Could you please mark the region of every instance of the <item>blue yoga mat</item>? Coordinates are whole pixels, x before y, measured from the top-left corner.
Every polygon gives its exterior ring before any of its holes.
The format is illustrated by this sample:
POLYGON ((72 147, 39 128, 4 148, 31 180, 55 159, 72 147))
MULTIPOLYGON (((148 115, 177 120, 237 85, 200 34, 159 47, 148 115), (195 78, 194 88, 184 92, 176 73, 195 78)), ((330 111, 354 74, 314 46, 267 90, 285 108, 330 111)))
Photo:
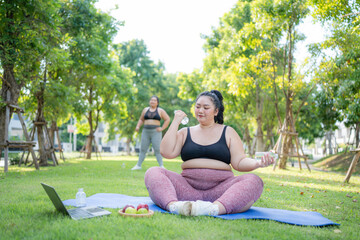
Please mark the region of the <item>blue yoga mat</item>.
MULTIPOLYGON (((336 225, 341 225, 323 217, 319 212, 306 212, 267 208, 255 207, 251 207, 248 211, 241 213, 221 215, 213 217, 227 220, 246 219, 253 219, 272 220, 284 223, 301 226, 313 226, 318 227, 336 225)), ((107 208, 121 208, 128 204, 136 205, 142 203, 148 204, 151 210, 164 213, 170 213, 155 205, 149 197, 137 197, 119 194, 105 193, 98 193, 87 198, 86 200, 88 206, 97 206, 107 208)), ((64 200, 63 203, 68 206, 75 206, 75 199, 64 200)))

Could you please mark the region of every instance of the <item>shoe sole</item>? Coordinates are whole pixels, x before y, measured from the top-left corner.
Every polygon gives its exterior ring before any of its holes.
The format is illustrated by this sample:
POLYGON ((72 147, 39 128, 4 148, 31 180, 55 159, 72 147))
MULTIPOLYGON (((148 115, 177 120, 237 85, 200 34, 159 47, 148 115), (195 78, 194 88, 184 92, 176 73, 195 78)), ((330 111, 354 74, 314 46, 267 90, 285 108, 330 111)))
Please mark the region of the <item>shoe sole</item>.
POLYGON ((184 203, 183 207, 180 209, 179 214, 186 216, 191 216, 192 204, 191 202, 187 202, 185 203, 184 203))

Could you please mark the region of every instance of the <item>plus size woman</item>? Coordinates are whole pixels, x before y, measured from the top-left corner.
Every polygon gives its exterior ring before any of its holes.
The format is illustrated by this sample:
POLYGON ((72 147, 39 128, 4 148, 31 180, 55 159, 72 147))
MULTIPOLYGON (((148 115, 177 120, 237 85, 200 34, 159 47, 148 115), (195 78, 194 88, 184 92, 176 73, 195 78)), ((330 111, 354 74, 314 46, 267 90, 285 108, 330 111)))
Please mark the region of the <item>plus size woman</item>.
POLYGON ((174 119, 161 142, 160 149, 162 155, 166 158, 172 159, 180 155, 183 162, 181 166, 182 170, 181 174, 157 167, 149 168, 145 175, 145 184, 148 190, 150 198, 160 207, 173 213, 190 216, 209 215, 217 215, 244 212, 249 209, 260 196, 263 190, 263 182, 260 177, 251 173, 235 176, 232 170, 243 172, 248 172, 261 167, 266 167, 274 163, 274 159, 267 154, 259 161, 247 157, 240 137, 232 127, 223 124, 223 98, 220 92, 216 90, 202 92, 196 99, 195 115, 199 125, 178 129, 181 121, 186 115, 183 111, 176 111, 174 119))
POLYGON ((154 150, 157 161, 160 167, 164 168, 161 154, 160 153, 160 145, 162 138, 162 131, 167 128, 170 122, 170 118, 164 109, 159 107, 159 98, 155 95, 150 98, 149 107, 144 108, 142 112, 136 127, 135 131, 139 131, 141 126, 144 125, 141 136, 140 149, 139 158, 137 164, 131 170, 139 170, 145 158, 147 152, 151 143, 154 150), (164 120, 162 127, 161 125, 161 120, 164 120))

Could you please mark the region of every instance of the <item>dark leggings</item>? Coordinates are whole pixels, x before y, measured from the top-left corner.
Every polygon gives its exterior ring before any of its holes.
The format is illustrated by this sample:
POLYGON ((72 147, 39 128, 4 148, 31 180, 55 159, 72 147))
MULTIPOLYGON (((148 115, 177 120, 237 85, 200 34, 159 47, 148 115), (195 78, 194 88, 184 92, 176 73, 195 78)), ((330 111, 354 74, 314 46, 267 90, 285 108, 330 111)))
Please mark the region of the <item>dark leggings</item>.
POLYGON ((246 174, 239 176, 234 176, 233 172, 229 171, 209 169, 186 169, 180 174, 158 167, 153 167, 148 169, 145 175, 145 183, 150 197, 155 204, 164 209, 165 209, 170 202, 177 201, 193 201, 200 200, 213 202, 218 200, 225 208, 227 214, 241 212, 247 206, 251 205, 260 197, 263 190, 263 182, 260 177, 254 174, 246 174))

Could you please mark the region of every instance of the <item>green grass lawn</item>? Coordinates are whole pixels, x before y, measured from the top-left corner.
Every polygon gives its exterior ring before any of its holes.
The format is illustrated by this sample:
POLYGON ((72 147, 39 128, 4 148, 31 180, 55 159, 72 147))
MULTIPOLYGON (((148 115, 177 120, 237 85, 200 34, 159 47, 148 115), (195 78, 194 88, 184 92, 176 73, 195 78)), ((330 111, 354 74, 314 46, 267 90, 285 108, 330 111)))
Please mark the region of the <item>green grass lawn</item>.
MULTIPOLYGON (((153 217, 144 219, 123 218, 117 214, 118 209, 107 209, 114 213, 105 217, 76 221, 57 213, 45 192, 41 186, 40 181, 55 187, 63 200, 74 198, 78 188, 83 188, 88 196, 98 193, 117 193, 135 196, 148 196, 144 181, 144 174, 147 168, 158 165, 153 156, 147 157, 143 165, 143 170, 137 171, 131 171, 137 160, 136 156, 103 157, 99 160, 69 159, 65 162, 61 161, 58 167, 42 167, 39 172, 32 167, 9 166, 9 173, 4 174, 0 167, 0 239, 180 239, 360 239, 360 176, 353 176, 350 180, 350 184, 343 184, 344 174, 314 171, 310 173, 306 169, 300 170, 289 166, 287 171, 277 169, 273 171, 271 167, 254 171, 262 178, 265 184, 264 191, 261 197, 253 206, 300 211, 316 211, 333 221, 342 224, 337 226, 319 228, 295 226, 266 220, 225 220, 208 217, 186 217, 168 214, 155 213, 153 217)), ((165 160, 165 167, 176 172, 180 172, 180 160, 165 160)))

